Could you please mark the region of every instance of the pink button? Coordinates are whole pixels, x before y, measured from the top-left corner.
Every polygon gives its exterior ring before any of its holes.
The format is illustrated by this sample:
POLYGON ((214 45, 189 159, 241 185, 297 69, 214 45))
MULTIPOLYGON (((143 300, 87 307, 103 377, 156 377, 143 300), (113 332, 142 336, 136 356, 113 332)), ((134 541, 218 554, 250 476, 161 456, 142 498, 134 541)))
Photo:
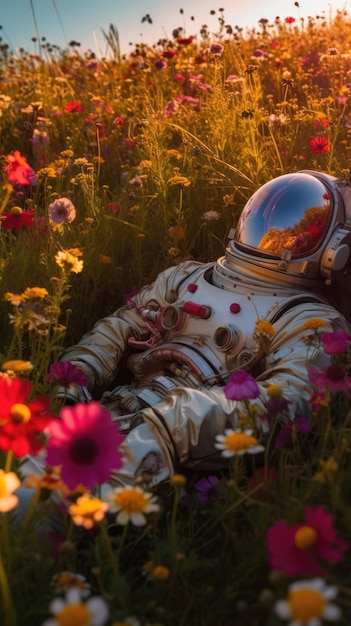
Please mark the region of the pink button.
POLYGON ((198 285, 193 283, 191 283, 187 286, 187 290, 192 293, 196 292, 197 288, 198 290, 198 285))
POLYGON ((230 309, 231 313, 236 314, 240 312, 241 311, 241 307, 240 304, 236 303, 232 303, 230 306, 230 309))

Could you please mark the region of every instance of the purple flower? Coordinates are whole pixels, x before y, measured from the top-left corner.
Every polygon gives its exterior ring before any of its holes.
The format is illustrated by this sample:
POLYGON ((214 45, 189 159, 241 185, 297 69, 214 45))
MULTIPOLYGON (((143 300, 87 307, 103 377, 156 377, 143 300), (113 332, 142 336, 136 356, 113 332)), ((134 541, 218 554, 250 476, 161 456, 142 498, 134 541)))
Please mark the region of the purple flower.
POLYGON ((254 378, 247 372, 243 370, 238 370, 232 374, 229 380, 223 389, 227 399, 234 400, 244 400, 257 398, 260 394, 260 390, 254 378))
POLYGON ((343 353, 351 342, 351 335, 345 331, 336 332, 324 333, 320 336, 323 344, 323 348, 325 353, 331 355, 343 353))
POLYGON ((195 488, 199 499, 202 503, 208 503, 211 499, 212 494, 215 487, 219 481, 218 477, 210 475, 209 477, 204 476, 195 484, 195 488))
POLYGON ((283 426, 276 438, 275 443, 275 448, 279 449, 290 443, 292 435, 293 430, 297 431, 295 432, 307 433, 311 431, 311 422, 307 417, 303 416, 299 416, 294 419, 283 426))
POLYGON ((56 383, 61 385, 67 388, 73 385, 85 386, 89 381, 88 377, 77 367, 69 361, 64 362, 60 362, 51 365, 47 378, 48 381, 52 380, 56 383))

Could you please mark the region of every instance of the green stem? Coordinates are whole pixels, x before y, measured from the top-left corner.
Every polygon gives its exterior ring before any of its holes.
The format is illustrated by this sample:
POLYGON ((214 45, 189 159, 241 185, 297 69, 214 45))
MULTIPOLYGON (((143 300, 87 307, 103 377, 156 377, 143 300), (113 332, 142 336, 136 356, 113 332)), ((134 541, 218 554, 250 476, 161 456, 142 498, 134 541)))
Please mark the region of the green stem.
POLYGON ((7 575, 4 566, 3 561, 0 554, 0 592, 2 600, 3 612, 3 626, 15 626, 17 622, 11 594, 10 588, 7 575))

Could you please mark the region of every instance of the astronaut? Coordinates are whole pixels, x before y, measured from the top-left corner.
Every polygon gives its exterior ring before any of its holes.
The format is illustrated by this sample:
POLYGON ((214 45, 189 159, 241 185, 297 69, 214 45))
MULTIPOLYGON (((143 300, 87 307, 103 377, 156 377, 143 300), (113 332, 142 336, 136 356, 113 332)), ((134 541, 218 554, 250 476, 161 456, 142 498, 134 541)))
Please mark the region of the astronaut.
MULTIPOLYGON (((327 366, 331 358, 318 347, 312 350, 306 341, 306 322, 317 317, 325 322, 324 332, 344 330, 351 332, 350 326, 332 299, 336 288, 347 281, 351 268, 351 187, 334 177, 314 171, 302 171, 280 176, 265 184, 254 193, 245 206, 224 255, 215 262, 204 264, 193 261, 186 261, 161 273, 152 285, 143 287, 127 304, 97 323, 77 344, 67 349, 63 357, 81 369, 90 380, 86 388, 72 388, 64 393, 71 403, 97 399, 112 411, 126 435, 123 445, 125 460, 123 468, 114 474, 114 484, 128 484, 145 475, 153 486, 181 469, 213 471, 223 468, 224 459, 215 446, 215 437, 227 428, 238 428, 241 402, 226 399, 223 389, 233 371, 246 370, 254 375, 260 390, 260 396, 254 400, 258 414, 264 415, 269 384, 279 385, 289 403, 289 419, 302 414, 311 391, 307 371, 309 366, 320 368, 327 366), (263 349, 257 334, 257 320, 268 322, 274 333, 263 349)), ((257 419, 263 439, 267 428, 266 421, 257 419)))

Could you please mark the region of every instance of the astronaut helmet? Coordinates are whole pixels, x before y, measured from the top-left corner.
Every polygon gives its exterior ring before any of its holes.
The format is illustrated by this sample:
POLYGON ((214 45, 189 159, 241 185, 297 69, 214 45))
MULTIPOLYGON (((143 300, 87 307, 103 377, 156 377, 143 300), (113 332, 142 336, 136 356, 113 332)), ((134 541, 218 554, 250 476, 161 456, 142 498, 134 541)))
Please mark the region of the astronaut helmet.
POLYGON ((314 287, 318 284, 330 284, 337 277, 351 272, 351 185, 328 174, 307 170, 282 175, 264 184, 250 197, 241 214, 233 238, 229 243, 226 255, 226 264, 235 268, 253 282, 262 281, 294 287, 314 287))

